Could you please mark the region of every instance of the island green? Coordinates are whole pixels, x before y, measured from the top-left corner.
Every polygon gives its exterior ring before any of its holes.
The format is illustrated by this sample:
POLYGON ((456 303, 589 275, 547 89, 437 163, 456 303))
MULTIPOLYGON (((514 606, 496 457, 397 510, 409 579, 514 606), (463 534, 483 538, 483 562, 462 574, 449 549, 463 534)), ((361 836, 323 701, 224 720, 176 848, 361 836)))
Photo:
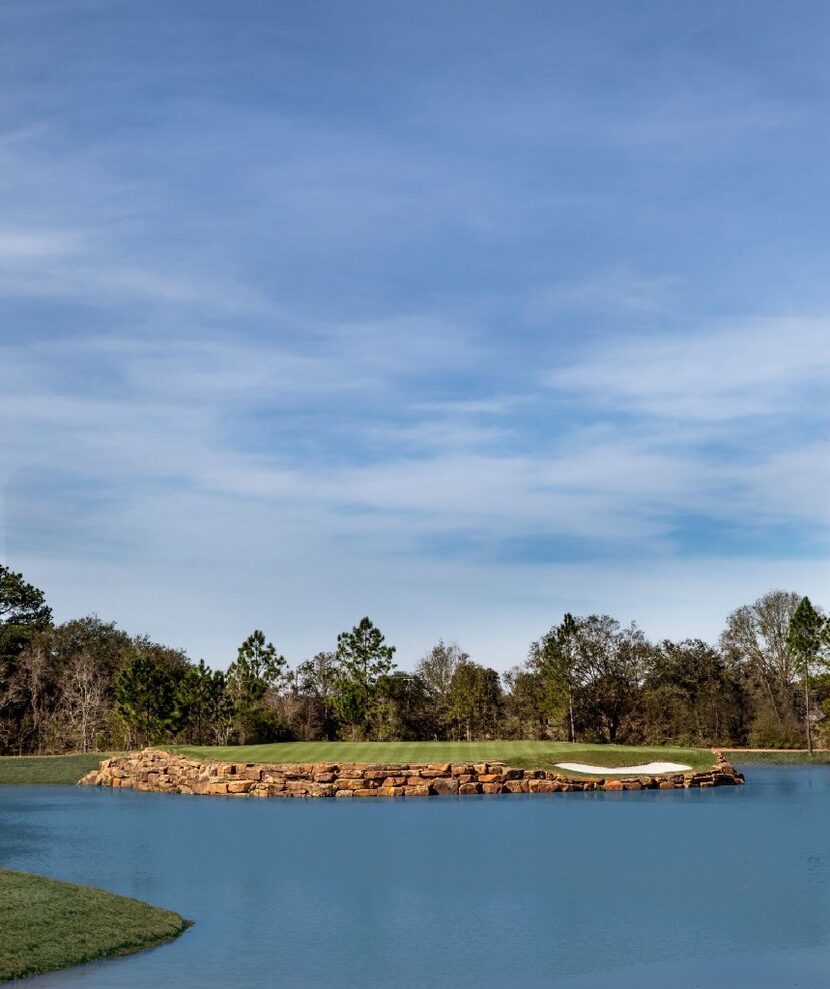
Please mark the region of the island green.
POLYGON ((497 762, 521 768, 553 769, 559 762, 577 762, 613 768, 657 762, 675 762, 701 771, 710 768, 715 758, 711 750, 703 748, 652 747, 514 740, 455 742, 294 742, 241 746, 163 746, 166 750, 206 761, 224 761, 262 763, 322 763, 393 764, 467 762, 497 762))

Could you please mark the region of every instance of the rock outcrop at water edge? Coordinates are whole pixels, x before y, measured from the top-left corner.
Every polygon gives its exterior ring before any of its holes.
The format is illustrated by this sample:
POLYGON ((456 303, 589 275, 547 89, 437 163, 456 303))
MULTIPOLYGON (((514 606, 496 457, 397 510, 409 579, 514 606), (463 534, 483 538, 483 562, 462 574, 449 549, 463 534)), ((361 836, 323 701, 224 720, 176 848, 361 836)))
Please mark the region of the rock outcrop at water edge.
POLYGON ((204 762, 150 747, 138 753, 103 760, 100 767, 78 781, 82 784, 181 794, 266 797, 419 797, 423 796, 591 791, 635 791, 645 789, 693 788, 743 784, 745 778, 722 758, 710 770, 651 776, 576 778, 547 770, 510 767, 502 763, 316 764, 269 764, 229 762, 204 762))

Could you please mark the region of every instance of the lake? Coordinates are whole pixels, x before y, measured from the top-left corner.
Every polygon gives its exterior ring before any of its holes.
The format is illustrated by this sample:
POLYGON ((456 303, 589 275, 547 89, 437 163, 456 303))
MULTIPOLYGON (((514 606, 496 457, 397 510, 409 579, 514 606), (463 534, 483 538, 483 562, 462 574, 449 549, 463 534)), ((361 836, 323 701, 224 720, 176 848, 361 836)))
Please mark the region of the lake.
POLYGON ((196 923, 177 942, 146 952, 25 981, 29 989, 105 987, 109 989, 271 989, 379 989, 520 987, 524 989, 694 989, 825 989, 830 983, 830 767, 749 767, 747 786, 701 790, 376 800, 265 800, 193 797, 76 787, 0 787, 0 865, 103 888, 175 910, 196 923))

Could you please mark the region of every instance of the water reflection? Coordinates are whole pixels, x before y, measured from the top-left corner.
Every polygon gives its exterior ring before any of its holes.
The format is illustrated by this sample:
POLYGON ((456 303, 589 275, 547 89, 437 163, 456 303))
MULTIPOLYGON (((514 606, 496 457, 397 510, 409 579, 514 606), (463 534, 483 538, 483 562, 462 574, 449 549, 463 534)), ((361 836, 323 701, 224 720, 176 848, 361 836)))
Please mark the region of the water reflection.
POLYGON ((194 798, 75 788, 0 788, 0 864, 106 888, 176 910, 197 922, 179 941, 158 950, 27 981, 31 989, 80 986, 112 989, 310 987, 539 987, 568 989, 726 987, 825 989, 830 983, 830 852, 826 824, 830 816, 830 768, 749 767, 750 783, 745 788, 628 794, 566 794, 397 801, 270 801, 194 798))

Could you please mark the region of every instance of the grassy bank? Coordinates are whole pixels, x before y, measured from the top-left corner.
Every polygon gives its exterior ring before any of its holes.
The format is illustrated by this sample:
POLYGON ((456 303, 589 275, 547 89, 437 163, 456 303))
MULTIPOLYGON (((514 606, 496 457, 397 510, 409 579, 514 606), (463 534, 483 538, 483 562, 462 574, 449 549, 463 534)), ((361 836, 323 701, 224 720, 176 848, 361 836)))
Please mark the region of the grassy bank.
POLYGON ((20 756, 0 757, 0 785, 11 784, 29 785, 34 784, 74 784, 84 775, 99 766, 102 759, 107 758, 107 753, 95 753, 93 754, 77 754, 61 756, 20 756))
POLYGON ((125 954, 161 944, 176 937, 190 924, 175 913, 97 889, 61 882, 32 874, 0 869, 0 982, 55 970, 93 960, 125 954))
POLYGON ((697 770, 708 769, 715 759, 709 749, 596 745, 525 741, 488 741, 475 742, 297 742, 250 746, 211 747, 167 746, 169 750, 206 760, 271 763, 338 763, 501 762, 520 768, 553 768, 557 762, 581 762, 610 768, 659 761, 667 761, 686 764, 697 770))
MULTIPOLYGON (((501 762, 521 768, 553 769, 558 762, 582 762, 611 768, 660 761, 685 764, 696 770, 706 770, 715 761, 711 750, 698 748, 646 747, 526 741, 488 741, 481 742, 295 742, 248 746, 206 747, 159 745, 164 749, 207 761, 222 761, 272 763, 347 763, 482 762, 501 762)), ((0 784, 74 784, 89 771, 97 768, 107 753, 58 756, 0 757, 0 784)), ((807 762, 796 752, 769 754, 736 752, 733 761, 756 762, 807 762)), ((815 761, 830 761, 830 753, 816 755, 815 761)))
POLYGON ((806 750, 734 750, 726 749, 722 751, 726 758, 735 764, 788 765, 830 765, 830 751, 826 750, 814 752, 811 756, 806 750))

